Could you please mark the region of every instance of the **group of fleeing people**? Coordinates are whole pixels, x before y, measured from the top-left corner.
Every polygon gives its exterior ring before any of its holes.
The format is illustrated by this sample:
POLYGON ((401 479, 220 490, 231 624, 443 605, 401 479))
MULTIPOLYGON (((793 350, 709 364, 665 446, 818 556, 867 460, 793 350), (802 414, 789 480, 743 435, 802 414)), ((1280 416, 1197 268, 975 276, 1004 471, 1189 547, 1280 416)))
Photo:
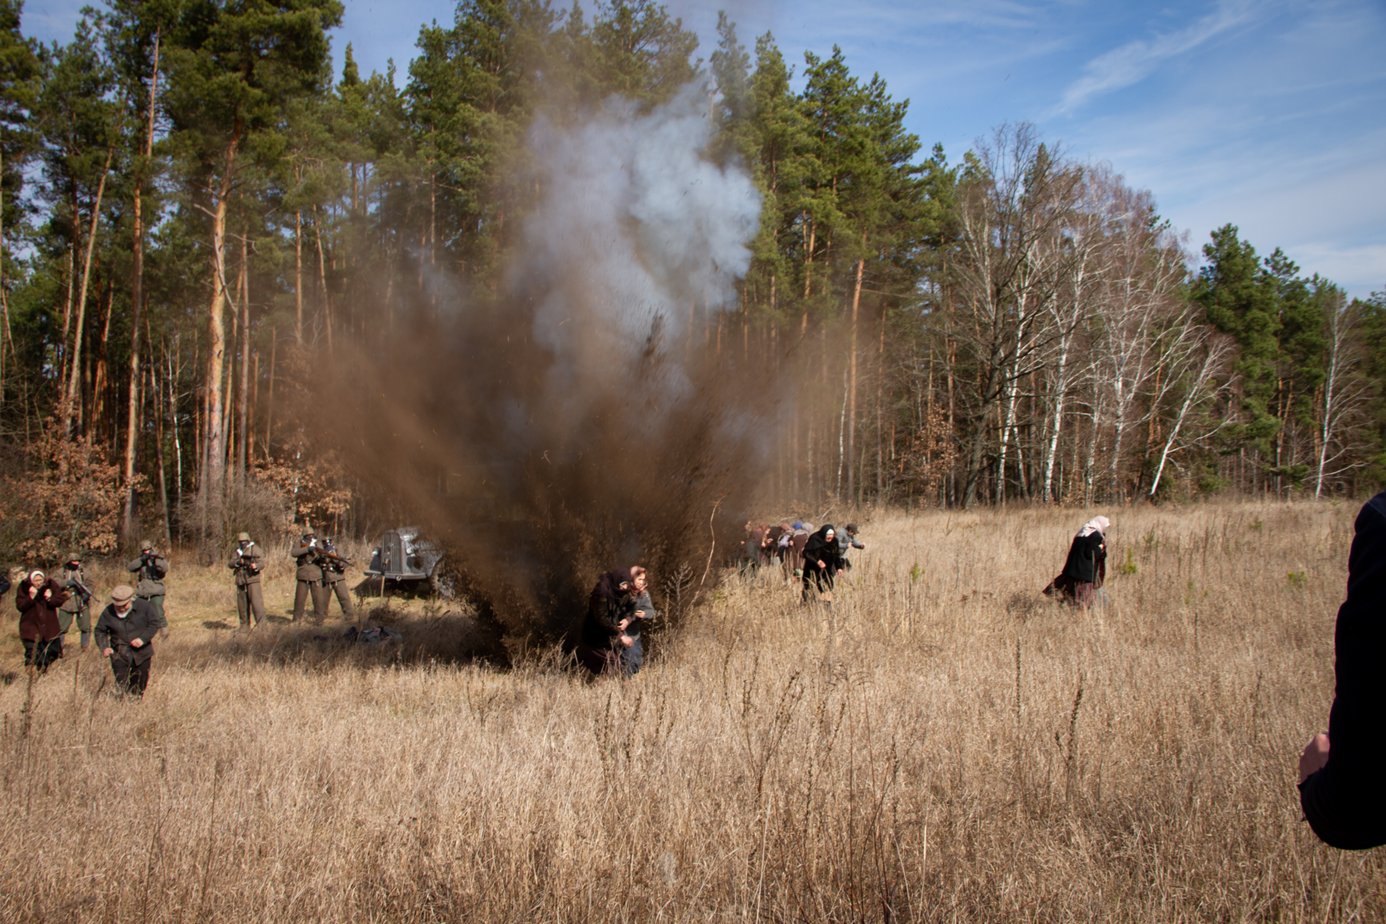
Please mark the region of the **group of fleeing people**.
MULTIPOLYGON (((24 569, 16 574, 15 599, 25 666, 42 675, 64 655, 64 638, 74 624, 78 627, 80 650, 86 651, 93 646, 109 660, 118 692, 142 696, 147 686, 155 638, 166 635, 168 625, 163 605, 169 561, 148 539, 140 542, 140 556, 127 564, 131 583, 119 583, 108 592, 107 602, 93 625, 91 604, 98 596, 88 583, 80 553, 64 556, 61 566, 50 574, 39 568, 24 569)), ((8 576, 0 575, 0 595, 8 592, 13 584, 8 576)))
POLYGON ((830 523, 818 526, 802 520, 785 520, 775 525, 750 522, 746 524, 742 560, 743 567, 779 566, 788 576, 801 581, 801 603, 816 601, 830 604, 837 576, 852 567, 848 554, 852 549, 866 549, 858 537, 859 529, 855 523, 849 523, 840 530, 830 523))

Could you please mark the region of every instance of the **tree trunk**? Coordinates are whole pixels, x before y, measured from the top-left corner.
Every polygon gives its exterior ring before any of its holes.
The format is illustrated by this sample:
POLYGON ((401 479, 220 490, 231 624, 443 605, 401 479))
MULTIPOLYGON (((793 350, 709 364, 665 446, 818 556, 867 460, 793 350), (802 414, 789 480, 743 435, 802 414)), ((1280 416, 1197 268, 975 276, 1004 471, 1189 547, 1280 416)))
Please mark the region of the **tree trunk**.
POLYGON ((846 483, 846 496, 856 501, 856 444, 857 414, 859 318, 865 259, 864 254, 867 241, 864 232, 862 241, 863 255, 857 261, 850 317, 850 324, 846 437, 847 474, 846 483))
POLYGON ((151 159, 154 138, 161 35, 161 31, 156 28, 153 39, 151 78, 143 149, 144 159, 139 169, 135 171, 132 207, 131 343, 127 377, 128 391, 123 477, 122 536, 127 543, 135 541, 135 474, 142 403, 141 396, 141 339, 143 320, 144 223, 142 205, 144 174, 151 159))
POLYGON ((114 157, 115 147, 113 143, 108 150, 93 203, 83 263, 81 281, 77 299, 72 351, 67 393, 64 398, 64 430, 71 436, 83 422, 81 404, 81 366, 86 304, 102 201, 107 178, 114 157))
POLYGON ((226 149, 222 173, 212 214, 212 295, 208 311, 209 343, 206 378, 207 400, 202 475, 199 482, 202 510, 205 518, 207 502, 222 497, 225 486, 225 451, 226 439, 222 419, 224 405, 223 382, 226 349, 225 312, 227 298, 225 248, 227 214, 241 132, 238 125, 226 149))
POLYGON ((241 343, 240 378, 237 410, 239 438, 237 445, 236 474, 239 487, 244 485, 247 470, 250 435, 249 419, 250 327, 250 304, 248 263, 249 259, 248 235, 244 235, 241 242, 240 290, 241 296, 241 343))
POLYGON ((302 209, 295 209, 295 229, 294 238, 295 260, 295 334, 297 345, 302 346, 304 341, 303 270, 302 241, 302 209))
POLYGON ((322 237, 321 223, 321 215, 315 206, 314 211, 314 220, 315 242, 317 255, 319 284, 321 296, 322 315, 327 347, 329 354, 333 351, 333 325, 332 308, 327 284, 325 255, 322 237))

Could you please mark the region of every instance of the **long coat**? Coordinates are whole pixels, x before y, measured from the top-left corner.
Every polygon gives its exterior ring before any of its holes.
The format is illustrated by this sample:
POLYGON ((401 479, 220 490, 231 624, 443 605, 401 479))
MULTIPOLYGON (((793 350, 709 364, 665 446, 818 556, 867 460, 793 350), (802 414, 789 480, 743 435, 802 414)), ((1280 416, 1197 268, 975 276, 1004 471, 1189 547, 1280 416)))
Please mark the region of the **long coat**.
POLYGON ((57 614, 60 607, 67 599, 68 595, 54 578, 49 577, 39 589, 38 595, 31 599, 29 592, 32 585, 26 580, 17 587, 16 604, 20 613, 19 626, 21 639, 29 641, 49 641, 62 635, 61 623, 57 614), (52 591, 49 599, 45 600, 43 595, 44 589, 52 591))

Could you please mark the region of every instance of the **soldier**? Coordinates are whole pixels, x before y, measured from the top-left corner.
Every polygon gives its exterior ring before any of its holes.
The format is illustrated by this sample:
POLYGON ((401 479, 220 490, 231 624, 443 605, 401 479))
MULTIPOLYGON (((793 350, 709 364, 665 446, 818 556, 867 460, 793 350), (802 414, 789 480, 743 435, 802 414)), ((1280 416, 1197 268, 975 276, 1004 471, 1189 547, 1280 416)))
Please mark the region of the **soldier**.
POLYGON ((168 571, 168 559, 156 551, 151 540, 145 539, 140 542, 141 556, 128 564, 127 570, 138 575, 138 582, 135 588, 136 596, 148 602, 153 610, 155 622, 162 637, 168 634, 168 625, 164 608, 165 587, 163 580, 168 571))
POLYGON ((117 690, 141 697, 148 685, 153 639, 160 629, 152 605, 143 599, 135 600, 135 590, 127 585, 119 585, 111 591, 110 603, 100 614, 95 630, 95 638, 103 656, 110 659, 117 690))
POLYGON ((65 558, 62 573, 58 583, 69 593, 68 599, 59 607, 58 616, 62 633, 66 634, 75 618, 79 629, 81 650, 86 650, 90 646, 92 629, 92 619, 90 606, 92 594, 81 567, 81 555, 73 553, 65 558))
POLYGON ((323 592, 323 615, 327 615, 333 596, 337 599, 345 619, 355 619, 354 608, 347 586, 344 573, 347 567, 351 564, 350 560, 338 554, 330 538, 324 538, 320 544, 320 565, 322 572, 323 592))
POLYGON ((320 563, 319 544, 314 532, 310 530, 302 535, 300 543, 291 553, 298 563, 296 574, 297 583, 293 616, 294 622, 303 619, 307 601, 311 598, 314 621, 322 621, 325 610, 323 579, 323 570, 320 563))
POLYGON ((240 532, 237 538, 237 546, 228 567, 234 571, 239 626, 252 627, 252 614, 255 626, 264 622, 265 610, 261 586, 262 562, 260 552, 248 533, 240 532))

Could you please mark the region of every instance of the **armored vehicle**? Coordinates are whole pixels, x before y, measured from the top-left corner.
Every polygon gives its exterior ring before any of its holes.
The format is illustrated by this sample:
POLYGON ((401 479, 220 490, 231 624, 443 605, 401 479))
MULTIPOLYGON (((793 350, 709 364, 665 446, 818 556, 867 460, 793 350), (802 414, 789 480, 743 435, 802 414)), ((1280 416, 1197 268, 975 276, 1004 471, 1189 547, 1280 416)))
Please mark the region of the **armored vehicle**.
POLYGON ((378 547, 374 548, 369 565, 363 572, 367 579, 378 579, 405 585, 414 585, 426 581, 434 594, 451 598, 455 592, 454 582, 447 573, 444 563, 444 551, 435 543, 425 538, 420 538, 418 527, 402 527, 384 532, 378 547))

